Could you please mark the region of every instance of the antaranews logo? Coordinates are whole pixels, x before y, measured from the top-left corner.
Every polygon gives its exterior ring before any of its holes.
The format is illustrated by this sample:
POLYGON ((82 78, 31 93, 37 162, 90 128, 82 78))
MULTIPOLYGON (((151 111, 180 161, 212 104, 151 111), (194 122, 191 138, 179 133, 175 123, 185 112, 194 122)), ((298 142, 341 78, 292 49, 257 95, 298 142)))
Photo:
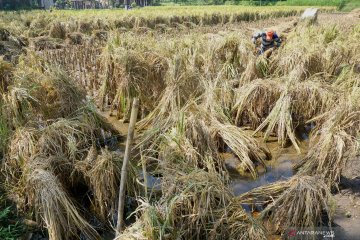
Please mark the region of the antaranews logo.
POLYGON ((290 228, 284 233, 283 238, 288 240, 317 239, 334 239, 336 234, 336 229, 328 227, 319 227, 315 228, 290 228))

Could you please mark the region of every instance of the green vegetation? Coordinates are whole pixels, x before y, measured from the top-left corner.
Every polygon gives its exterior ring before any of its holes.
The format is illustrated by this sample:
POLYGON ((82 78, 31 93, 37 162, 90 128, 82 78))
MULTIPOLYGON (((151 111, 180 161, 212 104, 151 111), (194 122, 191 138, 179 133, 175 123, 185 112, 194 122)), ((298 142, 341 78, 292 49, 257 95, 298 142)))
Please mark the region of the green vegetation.
POLYGON ((13 213, 17 210, 13 208, 15 207, 6 206, 5 200, 1 197, 0 200, 0 239, 7 240, 16 240, 20 238, 24 233, 25 232, 25 228, 17 219, 16 221, 16 217, 13 213))
POLYGON ((344 11, 350 11, 354 9, 360 8, 360 1, 356 0, 346 0, 344 1, 345 3, 341 5, 341 10, 344 11))
POLYGON ((278 5, 295 6, 339 6, 345 0, 288 0, 286 1, 281 1, 277 3, 278 5))

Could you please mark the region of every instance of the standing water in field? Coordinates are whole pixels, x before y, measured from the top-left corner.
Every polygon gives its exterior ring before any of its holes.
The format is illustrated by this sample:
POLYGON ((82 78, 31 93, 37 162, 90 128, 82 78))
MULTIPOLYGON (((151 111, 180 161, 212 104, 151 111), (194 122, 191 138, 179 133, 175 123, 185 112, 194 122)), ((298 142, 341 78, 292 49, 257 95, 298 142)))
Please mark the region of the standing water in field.
MULTIPOLYGON (((232 180, 230 185, 234 193, 234 195, 238 196, 251 190, 258 187, 279 181, 285 180, 291 177, 296 174, 293 167, 304 155, 296 152, 295 148, 291 147, 285 148, 279 148, 276 142, 266 143, 271 152, 273 157, 271 161, 266 161, 266 168, 261 166, 256 166, 259 174, 258 178, 254 179, 250 175, 246 173, 240 174, 239 173, 233 163, 236 162, 236 157, 230 153, 224 154, 225 162, 230 172, 230 175, 232 180)), ((305 145, 303 148, 305 149, 305 145)))

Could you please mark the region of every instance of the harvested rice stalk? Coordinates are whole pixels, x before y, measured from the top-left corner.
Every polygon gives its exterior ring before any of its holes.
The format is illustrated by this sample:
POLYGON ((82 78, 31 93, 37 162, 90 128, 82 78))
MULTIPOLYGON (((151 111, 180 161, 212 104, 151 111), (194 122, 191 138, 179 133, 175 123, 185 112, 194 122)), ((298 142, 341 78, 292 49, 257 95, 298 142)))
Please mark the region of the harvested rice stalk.
MULTIPOLYGON (((94 195, 95 207, 103 220, 107 220, 108 214, 114 213, 117 196, 119 181, 120 183, 120 168, 122 159, 122 155, 108 150, 104 149, 91 164, 89 170, 84 172, 86 178, 94 195)), ((134 188, 128 188, 128 191, 134 191, 134 188)))
POLYGON ((23 177, 24 167, 31 157, 35 155, 37 150, 36 144, 39 138, 39 134, 37 130, 33 128, 18 128, 13 134, 13 135, 9 141, 6 160, 4 162, 3 167, 5 178, 5 183, 7 188, 9 192, 10 198, 17 202, 18 208, 23 208, 25 204, 25 201, 23 201, 25 192, 24 187, 23 177))
MULTIPOLYGON (((124 232, 123 232, 117 236, 114 240, 142 240, 155 239, 157 238, 151 237, 147 237, 145 236, 144 225, 145 225, 143 221, 144 220, 138 219, 135 223, 125 229, 124 232)), ((161 237, 157 239, 163 239, 161 237)))
POLYGON ((51 172, 40 169, 34 169, 28 173, 27 182, 27 188, 29 192, 29 198, 31 203, 36 211, 38 222, 43 221, 48 230, 50 239, 55 240, 68 239, 75 236, 79 237, 80 232, 90 239, 99 239, 100 237, 97 233, 86 221, 80 214, 68 196, 66 192, 59 183, 58 179, 51 172))
POLYGON ((95 142, 94 135, 94 129, 85 122, 75 120, 59 119, 59 120, 51 124, 43 129, 37 143, 38 152, 44 155, 57 155, 61 154, 68 157, 70 161, 74 162, 78 159, 83 159, 86 155, 88 148, 95 142))
POLYGON ((260 126, 256 129, 254 134, 260 131, 266 127, 265 135, 264 137, 266 140, 274 130, 277 125, 277 132, 278 142, 283 148, 287 142, 287 137, 289 137, 293 145, 299 154, 301 152, 293 129, 294 129, 292 115, 291 97, 286 90, 280 97, 273 108, 268 116, 260 126))
MULTIPOLYGON (((95 211, 100 218, 105 222, 109 219, 109 216, 114 216, 111 214, 115 214, 120 178, 121 163, 123 159, 123 153, 115 151, 110 151, 106 148, 101 150, 101 154, 98 154, 96 149, 94 146, 89 149, 88 156, 82 161, 76 162, 75 167, 76 171, 71 174, 73 175, 82 174, 84 177, 87 184, 92 192, 94 197, 93 202, 95 211)), ((137 192, 137 184, 135 179, 136 177, 135 169, 131 166, 128 177, 127 186, 127 195, 132 196, 136 196, 137 192)))
POLYGON ((202 170, 195 170, 189 174, 183 175, 179 174, 174 177, 174 175, 165 176, 163 183, 163 187, 164 191, 163 196, 163 203, 166 210, 165 217, 166 223, 172 227, 172 231, 176 234, 174 238, 197 239, 202 239, 208 236, 217 217, 215 213, 215 209, 223 208, 227 206, 232 196, 229 189, 224 184, 221 179, 216 174, 206 172, 202 170))
POLYGON ((253 128, 257 128, 266 117, 274 106, 282 91, 281 81, 269 79, 259 79, 247 84, 236 90, 235 101, 232 112, 236 113, 235 124, 242 125, 248 123, 252 124, 253 128))
POLYGON ((304 80, 311 75, 317 73, 322 72, 323 66, 324 58, 322 54, 325 52, 325 48, 324 44, 319 42, 318 37, 318 32, 316 28, 309 28, 306 27, 302 28, 298 28, 287 37, 287 41, 285 46, 280 48, 278 54, 274 58, 271 65, 276 68, 269 71, 274 72, 279 76, 284 75, 289 75, 293 81, 297 81, 296 82, 304 80))
POLYGON ((214 134, 221 138, 236 156, 239 158, 240 162, 246 166, 246 170, 250 171, 254 179, 257 177, 257 171, 255 167, 254 162, 261 165, 265 166, 265 159, 271 159, 271 155, 269 151, 262 147, 250 136, 242 130, 234 125, 227 124, 223 124, 213 119, 212 124, 214 134))
POLYGON ((337 96, 334 89, 326 85, 326 83, 314 79, 301 82, 295 82, 293 81, 287 82, 285 87, 279 89, 281 90, 281 94, 265 120, 257 127, 254 134, 266 128, 264 138, 266 139, 276 130, 278 141, 281 146, 285 146, 288 139, 289 139, 297 151, 300 153, 300 149, 296 138, 294 129, 300 124, 305 124, 307 120, 312 118, 329 110, 337 96))
MULTIPOLYGON (((73 114, 78 109, 85 106, 85 93, 61 70, 53 68, 41 69, 44 68, 38 65, 30 67, 20 64, 20 66, 17 70, 14 80, 14 86, 10 87, 9 92, 6 97, 6 103, 8 106, 9 115, 13 118, 14 125, 17 126, 34 119, 53 119, 61 117, 67 117, 73 114)), ((35 59, 34 61, 39 61, 35 59)))
POLYGON ((331 224, 333 210, 331 206, 333 202, 331 195, 330 190, 323 180, 321 176, 314 176, 296 175, 287 181, 283 181, 257 188, 238 197, 238 201, 244 203, 255 203, 253 202, 268 204, 261 214, 261 218, 269 218, 272 223, 278 228, 283 231, 290 227, 313 228, 322 224, 323 224, 323 214, 325 212, 329 218, 329 222, 324 224, 331 224))
POLYGON ((157 149, 161 167, 168 169, 177 169, 186 172, 190 172, 195 168, 200 168, 210 172, 216 172, 225 177, 226 175, 223 164, 218 154, 216 143, 212 136, 210 126, 201 118, 201 114, 197 114, 193 112, 188 112, 184 113, 181 113, 177 120, 173 123, 174 127, 169 128, 167 132, 161 135, 159 144, 157 149), (188 117, 184 116, 189 113, 188 117), (199 142, 200 139, 203 142, 199 142))
POLYGON ((329 218, 329 222, 324 224, 331 224, 333 209, 331 209, 332 201, 331 193, 329 189, 320 177, 298 176, 291 179, 289 184, 289 188, 282 194, 262 212, 262 217, 269 217, 272 222, 277 226, 286 229, 293 226, 300 227, 308 227, 313 228, 323 223, 323 212, 324 210, 329 218))
POLYGON ((223 209, 218 210, 219 217, 215 223, 211 233, 209 239, 219 239, 219 237, 222 239, 254 239, 258 240, 267 239, 267 232, 263 224, 245 212, 245 211, 239 203, 235 201, 230 203, 230 205, 223 209))
POLYGON ((10 87, 9 92, 4 98, 5 99, 4 104, 7 107, 5 111, 11 120, 11 124, 16 127, 22 126, 23 124, 27 122, 29 115, 32 117, 34 113, 33 112, 33 108, 39 104, 39 101, 30 95, 29 90, 24 88, 10 87))
POLYGON ((311 139, 313 146, 303 160, 294 167, 301 173, 310 174, 308 175, 322 174, 326 183, 330 186, 336 185, 340 180, 341 173, 345 166, 348 159, 350 159, 358 154, 360 148, 360 144, 357 138, 360 131, 360 112, 359 95, 360 91, 357 90, 352 92, 350 96, 344 99, 338 104, 336 108, 330 111, 314 120, 320 125, 315 131, 311 139))
POLYGON ((5 61, 1 58, 0 59, 0 93, 3 93, 7 91, 9 85, 10 85, 12 77, 13 77, 14 66, 10 63, 5 61))
POLYGON ((355 73, 357 65, 345 65, 340 68, 338 68, 342 70, 339 70, 340 72, 335 80, 333 84, 334 88, 339 89, 345 91, 352 91, 350 90, 354 88, 360 86, 360 74, 355 73))
POLYGON ((62 23, 58 22, 54 22, 50 27, 49 36, 53 38, 65 39, 66 35, 66 29, 64 25, 62 23))
POLYGON ((338 89, 336 89, 324 82, 324 80, 319 78, 314 77, 310 79, 296 84, 295 84, 291 90, 292 94, 293 116, 294 120, 299 122, 304 123, 313 118, 326 112, 334 106, 335 102, 339 96, 338 89))
MULTIPOLYGON (((90 185, 95 197, 95 204, 96 208, 99 208, 99 214, 103 219, 107 219, 108 214, 114 213, 117 196, 119 181, 120 183, 120 168, 123 156, 120 154, 112 153, 105 148, 97 158, 92 167, 90 171, 86 173, 86 177, 90 180, 90 185)), ((132 188, 128 188, 128 192, 135 190, 132 188)), ((127 181, 130 183, 132 181, 127 181)))

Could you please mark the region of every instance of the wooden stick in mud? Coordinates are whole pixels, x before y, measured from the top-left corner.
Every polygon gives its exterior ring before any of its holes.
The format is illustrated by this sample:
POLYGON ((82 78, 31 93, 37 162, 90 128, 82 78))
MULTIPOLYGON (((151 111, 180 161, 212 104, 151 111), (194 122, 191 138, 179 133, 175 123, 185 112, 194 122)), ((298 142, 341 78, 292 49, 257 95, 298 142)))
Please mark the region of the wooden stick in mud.
POLYGON ((119 194, 118 209, 118 214, 116 230, 116 236, 118 236, 124 228, 124 218, 123 220, 124 212, 125 192, 127 177, 127 168, 130 157, 131 149, 131 145, 133 140, 134 134, 134 130, 138 112, 139 102, 138 98, 135 98, 133 101, 132 109, 131 113, 127 139, 126 144, 124 159, 121 171, 121 175, 120 188, 119 194))

